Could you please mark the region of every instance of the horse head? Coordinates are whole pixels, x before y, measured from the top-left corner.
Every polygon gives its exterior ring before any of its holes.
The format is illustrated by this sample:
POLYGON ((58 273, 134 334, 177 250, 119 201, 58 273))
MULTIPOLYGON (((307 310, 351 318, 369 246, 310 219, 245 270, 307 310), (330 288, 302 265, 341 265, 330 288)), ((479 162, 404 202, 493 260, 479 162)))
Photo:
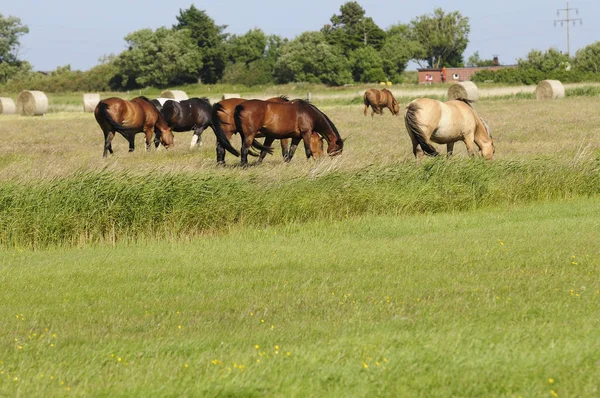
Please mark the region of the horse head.
POLYGON ((157 134, 159 138, 160 142, 164 147, 168 148, 174 145, 174 136, 170 127, 158 127, 157 125, 156 133, 160 132, 160 134, 157 134))

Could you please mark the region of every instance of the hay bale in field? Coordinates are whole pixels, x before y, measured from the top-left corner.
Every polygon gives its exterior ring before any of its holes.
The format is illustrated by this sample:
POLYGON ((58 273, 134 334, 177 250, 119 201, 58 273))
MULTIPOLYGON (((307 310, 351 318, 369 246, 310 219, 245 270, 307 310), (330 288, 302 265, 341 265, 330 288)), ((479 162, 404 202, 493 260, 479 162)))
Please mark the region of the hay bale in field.
POLYGON ((184 91, 180 90, 166 90, 161 93, 161 97, 178 100, 179 101, 188 99, 188 96, 184 91))
POLYGON ((83 94, 83 104, 84 112, 94 112, 95 109, 97 105, 100 101, 100 95, 97 93, 87 93, 83 94))
POLYGON ((472 101, 476 101, 479 99, 479 95, 477 86, 473 82, 469 81, 465 81, 459 83, 453 84, 449 87, 448 92, 448 99, 451 100, 461 98, 468 99, 472 101))
POLYGON ((240 94, 238 93, 226 93, 222 95, 222 100, 224 100, 232 98, 241 98, 240 94))
POLYGON ((16 107, 14 101, 10 98, 4 97, 0 97, 0 114, 15 114, 16 112, 16 107))
POLYGON ((565 97, 565 90, 563 85, 560 81, 556 80, 544 80, 539 82, 536 89, 536 99, 539 100, 559 99, 565 97))
POLYGON ((30 91, 28 90, 24 90, 18 95, 17 100, 17 111, 19 115, 25 116, 44 115, 48 110, 48 98, 43 92, 34 90, 30 91))

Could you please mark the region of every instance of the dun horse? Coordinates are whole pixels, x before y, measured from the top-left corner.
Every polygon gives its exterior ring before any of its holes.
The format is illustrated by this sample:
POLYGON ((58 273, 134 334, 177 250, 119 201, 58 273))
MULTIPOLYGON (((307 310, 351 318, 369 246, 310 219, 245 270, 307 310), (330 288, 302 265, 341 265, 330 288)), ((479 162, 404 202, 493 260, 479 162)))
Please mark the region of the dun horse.
POLYGON ((164 102, 161 112, 167 124, 172 131, 177 132, 181 132, 193 130, 193 134, 190 146, 192 149, 197 143, 202 144, 201 135, 205 129, 212 125, 212 106, 207 98, 192 98, 178 102, 172 100, 164 102))
POLYGON ((118 131, 129 143, 129 152, 134 151, 135 141, 135 134, 139 132, 145 132, 145 139, 146 149, 149 149, 151 143, 153 133, 155 133, 158 141, 166 147, 173 145, 173 135, 163 118, 161 114, 150 101, 146 97, 140 96, 129 101, 114 97, 100 101, 95 110, 95 118, 102 129, 104 134, 104 148, 103 157, 107 157, 108 151, 113 155, 112 144, 112 140, 118 131))
MULTIPOLYGON (((233 98, 223 100, 213 106, 213 130, 219 130, 230 140, 233 135, 238 132, 235 125, 234 116, 235 107, 248 100, 237 98, 233 98)), ((311 148, 316 157, 322 155, 323 151, 323 146, 322 141, 319 135, 315 134, 311 139, 311 148)), ((221 164, 225 164, 225 150, 221 144, 217 141, 217 162, 221 164)), ((282 152, 282 156, 286 159, 289 151, 289 139, 285 138, 280 140, 282 152)), ((288 98, 284 96, 269 98, 267 102, 289 102, 288 98)), ((262 149, 255 141, 253 144, 254 148, 262 149)), ((238 151, 232 152, 236 156, 240 155, 238 151)), ((272 141, 267 145, 271 146, 272 141)), ((261 157, 258 161, 262 161, 261 157)))
POLYGON ((382 115, 383 113, 383 109, 387 107, 393 115, 398 115, 400 111, 399 105, 397 101, 393 95, 388 89, 385 88, 381 90, 373 89, 367 90, 364 95, 364 116, 367 116, 367 112, 369 105, 372 108, 371 115, 373 117, 375 113, 382 115))
MULTIPOLYGON (((274 139, 291 138, 292 142, 286 161, 287 163, 291 160, 300 141, 303 140, 307 158, 312 157, 311 142, 312 133, 317 133, 328 142, 327 153, 332 156, 342 153, 343 147, 343 142, 335 126, 327 116, 310 103, 302 100, 296 100, 286 103, 277 103, 258 100, 251 100, 242 103, 235 108, 234 117, 236 127, 242 136, 241 165, 247 165, 247 157, 250 146, 254 146, 255 137, 266 136, 266 144, 274 139)), ((268 145, 259 146, 262 152, 272 150, 268 145)))
POLYGON ((413 152, 418 159, 422 158, 424 152, 430 156, 439 156, 437 151, 430 143, 447 144, 448 157, 452 155, 455 141, 464 141, 469 156, 475 156, 475 144, 479 148, 482 156, 489 160, 493 159, 495 148, 489 128, 486 123, 473 108, 470 100, 460 99, 443 102, 426 98, 420 98, 412 101, 408 106, 405 121, 406 127, 412 142, 413 152))

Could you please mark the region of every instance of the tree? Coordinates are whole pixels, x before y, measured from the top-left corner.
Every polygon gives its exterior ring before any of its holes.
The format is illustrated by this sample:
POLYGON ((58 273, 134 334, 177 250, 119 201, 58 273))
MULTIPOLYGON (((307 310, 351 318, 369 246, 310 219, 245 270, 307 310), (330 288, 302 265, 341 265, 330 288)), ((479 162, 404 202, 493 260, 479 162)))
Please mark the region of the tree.
POLYGON ((594 43, 589 45, 584 48, 577 51, 575 56, 573 59, 573 65, 574 69, 584 72, 600 73, 600 41, 594 43))
POLYGON ((457 11, 446 13, 440 8, 436 8, 432 15, 428 14, 420 16, 410 22, 410 30, 412 38, 421 45, 419 50, 414 54, 414 58, 420 63, 423 61, 427 62, 428 67, 433 67, 438 68, 444 66, 461 66, 463 61, 463 54, 468 44, 468 35, 470 31, 469 19, 463 16, 457 11))
POLYGON ((215 83, 222 77, 226 64, 226 52, 224 44, 227 35, 222 32, 227 28, 227 25, 216 25, 213 19, 208 16, 205 11, 197 9, 193 4, 188 10, 179 10, 179 14, 176 18, 178 23, 172 27, 176 30, 188 30, 190 33, 190 37, 194 39, 202 54, 202 66, 197 73, 201 81, 207 83, 215 83))
POLYGON ((197 72, 202 66, 202 54, 187 29, 176 31, 162 27, 154 32, 150 29, 143 29, 129 34, 125 39, 130 48, 118 55, 115 64, 123 87, 130 87, 153 85, 162 86, 192 82, 196 80, 197 72))
POLYGON ((383 69, 383 62, 381 56, 377 50, 369 46, 365 46, 354 51, 351 56, 352 73, 354 81, 366 83, 373 82, 380 82, 387 80, 386 75, 383 69))
POLYGON ((387 37, 383 46, 380 52, 382 60, 383 69, 389 80, 393 82, 397 83, 402 81, 402 72, 405 70, 409 60, 413 58, 413 55, 419 51, 420 44, 411 39, 409 32, 409 26, 404 24, 398 24, 389 28, 387 32, 387 37))
POLYGON ((338 48, 328 44, 322 32, 304 32, 300 36, 283 46, 280 56, 276 63, 275 72, 278 82, 283 83, 297 81, 320 83, 335 85, 340 85, 352 82, 352 78, 349 63, 338 48))
POLYGON ((538 50, 531 50, 528 54, 526 59, 518 59, 519 68, 537 70, 544 72, 549 72, 557 70, 565 70, 570 68, 570 60, 568 55, 561 53, 558 49, 551 48, 545 52, 538 50))
POLYGON ((382 48, 386 35, 384 31, 369 17, 365 17, 366 11, 355 1, 351 1, 344 4, 340 7, 340 14, 333 15, 330 20, 331 24, 325 25, 321 31, 326 35, 329 43, 338 46, 347 54, 356 49, 368 45, 372 46, 378 50, 382 48))
POLYGON ((29 32, 28 26, 22 24, 19 18, 11 16, 5 17, 0 13, 0 82, 5 82, 9 79, 19 74, 28 73, 31 69, 31 65, 27 62, 19 60, 19 53, 20 43, 19 41, 21 36, 29 32))
POLYGON ((485 60, 480 58, 479 51, 477 51, 471 55, 468 59, 466 65, 466 66, 471 67, 473 67, 494 66, 496 62, 492 59, 485 60))
POLYGON ((263 31, 259 29, 254 29, 249 31, 245 34, 240 36, 232 35, 227 42, 227 50, 229 61, 233 63, 243 63, 248 64, 253 61, 261 59, 265 56, 265 50, 267 46, 267 37, 263 31))

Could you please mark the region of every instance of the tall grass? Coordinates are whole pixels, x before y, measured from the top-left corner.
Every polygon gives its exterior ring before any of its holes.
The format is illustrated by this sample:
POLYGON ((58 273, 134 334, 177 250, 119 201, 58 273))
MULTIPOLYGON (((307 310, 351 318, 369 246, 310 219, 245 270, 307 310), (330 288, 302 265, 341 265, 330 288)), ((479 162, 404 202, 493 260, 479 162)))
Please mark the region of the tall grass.
POLYGON ((239 176, 195 175, 180 173, 155 174, 106 173, 90 171, 77 173, 73 176, 46 181, 25 182, 7 181, 0 184, 0 245, 7 247, 24 247, 41 248, 53 245, 84 245, 97 242, 116 242, 147 238, 158 239, 187 237, 245 226, 254 227, 285 224, 315 220, 337 220, 360 215, 391 215, 456 211, 517 203, 596 195, 600 193, 600 176, 597 163, 589 158, 570 163, 552 162, 547 159, 520 161, 511 160, 492 162, 436 159, 417 165, 411 162, 369 167, 353 172, 335 172, 319 177, 272 182, 239 176))

